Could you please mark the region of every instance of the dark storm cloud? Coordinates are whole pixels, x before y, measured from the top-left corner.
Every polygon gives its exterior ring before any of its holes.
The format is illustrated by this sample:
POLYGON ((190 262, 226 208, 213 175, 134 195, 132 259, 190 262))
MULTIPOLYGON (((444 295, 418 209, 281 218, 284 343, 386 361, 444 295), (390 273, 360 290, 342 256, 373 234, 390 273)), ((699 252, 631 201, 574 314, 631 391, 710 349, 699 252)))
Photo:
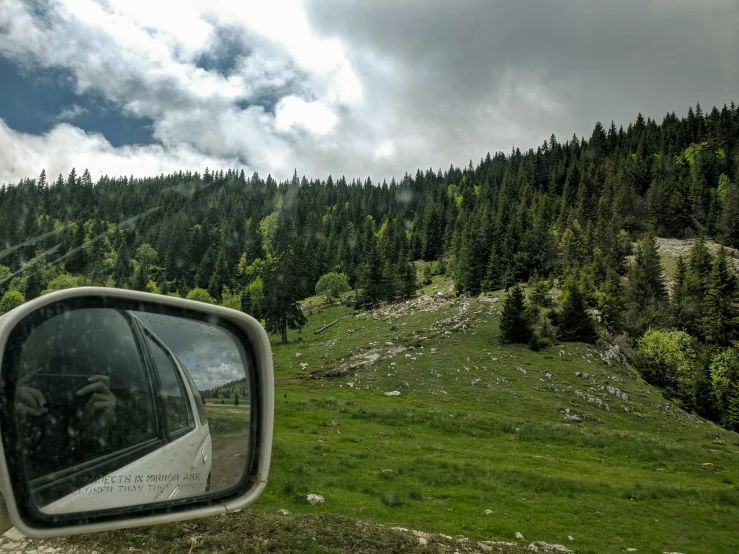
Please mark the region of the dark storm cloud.
MULTIPOLYGON (((736 100, 739 83, 736 56, 739 51, 739 4, 733 0, 701 2, 628 0, 624 1, 518 2, 417 0, 403 2, 313 1, 308 9, 312 23, 323 35, 338 35, 348 46, 349 56, 383 59, 397 79, 391 85, 397 93, 396 107, 434 122, 461 136, 480 137, 487 117, 492 125, 502 125, 500 140, 529 139, 525 147, 536 146, 553 131, 567 138, 574 132, 591 132, 595 120, 628 124, 640 112, 659 119, 668 111, 684 112, 698 101, 706 108, 736 100), (463 129, 451 127, 455 119, 463 129)), ((474 151, 481 155, 484 146, 478 144, 474 151)))

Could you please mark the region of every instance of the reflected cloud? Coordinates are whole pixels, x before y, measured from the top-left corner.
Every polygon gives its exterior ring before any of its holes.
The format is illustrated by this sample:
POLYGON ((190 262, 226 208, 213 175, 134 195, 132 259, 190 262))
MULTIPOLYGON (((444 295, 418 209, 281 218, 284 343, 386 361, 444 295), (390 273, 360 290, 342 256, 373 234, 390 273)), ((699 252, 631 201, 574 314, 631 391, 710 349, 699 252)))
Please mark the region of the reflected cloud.
POLYGON ((133 312, 175 355, 186 368, 200 391, 208 390, 228 383, 246 377, 245 362, 242 358, 241 350, 235 338, 226 330, 214 324, 176 317, 137 311, 133 312))

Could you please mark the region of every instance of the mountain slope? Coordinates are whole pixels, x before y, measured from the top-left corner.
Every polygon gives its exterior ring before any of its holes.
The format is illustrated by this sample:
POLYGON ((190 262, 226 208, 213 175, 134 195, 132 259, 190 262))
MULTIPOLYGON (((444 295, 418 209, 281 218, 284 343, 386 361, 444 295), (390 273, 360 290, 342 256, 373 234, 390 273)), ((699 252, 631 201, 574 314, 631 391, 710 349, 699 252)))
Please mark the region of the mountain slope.
POLYGON ((739 467, 739 437, 674 407, 627 366, 602 360, 607 348, 565 343, 535 353, 522 346, 498 345, 497 302, 492 298, 395 306, 341 321, 317 336, 311 332, 348 311, 337 306, 311 316, 301 344, 274 345, 277 409, 272 481, 258 509, 337 513, 425 530, 482 539, 512 540, 518 530, 528 539, 560 543, 574 535, 577 552, 619 551, 630 546, 644 550, 704 552, 739 548, 731 521, 739 514, 739 489, 734 479, 739 467), (326 496, 326 506, 309 507, 302 496, 310 492, 326 496), (395 390, 401 396, 385 396, 395 390))
MULTIPOLYGON (((350 311, 342 305, 313 310, 302 333, 292 332, 288 345, 273 344, 276 381, 275 435, 269 486, 250 512, 221 518, 63 540, 99 552, 117 552, 132 546, 143 551, 266 552, 364 552, 405 551, 454 552, 519 551, 517 547, 478 542, 501 541, 527 545, 536 541, 564 545, 575 552, 668 551, 699 553, 739 551, 735 523, 739 514, 739 436, 677 409, 605 346, 565 343, 533 352, 523 345, 499 345, 498 315, 500 301, 495 296, 448 301, 422 298, 342 319, 316 336, 314 332, 350 311), (305 501, 308 493, 324 495, 326 503, 312 506, 305 501), (387 527, 414 529, 426 535, 389 531, 387 527), (436 537, 422 548, 417 537, 436 537), (440 534, 467 541, 446 540, 440 534), (286 508, 292 515, 276 514, 286 508)), ((225 428, 237 429, 244 408, 207 404, 210 416, 225 428)))

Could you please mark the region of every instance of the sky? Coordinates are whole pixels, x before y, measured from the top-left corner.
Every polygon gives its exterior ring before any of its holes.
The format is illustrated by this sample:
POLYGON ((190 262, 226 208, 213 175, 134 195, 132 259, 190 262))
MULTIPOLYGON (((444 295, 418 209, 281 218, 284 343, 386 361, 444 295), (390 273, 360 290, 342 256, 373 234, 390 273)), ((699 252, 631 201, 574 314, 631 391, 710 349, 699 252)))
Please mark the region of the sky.
POLYGON ((175 171, 236 168, 285 180, 294 173, 324 180, 328 175, 387 180, 421 169, 466 165, 496 151, 535 148, 555 133, 561 142, 575 135, 589 137, 596 121, 627 126, 639 114, 659 120, 671 110, 682 116, 699 101, 704 110, 739 100, 739 2, 733 0, 567 0, 560 1, 434 0, 269 0, 1 0, 0 5, 0 184, 38 175, 43 168, 50 177, 88 168, 94 180, 105 174, 146 176, 175 171))
POLYGON ((189 372, 199 391, 206 391, 233 381, 247 377, 245 368, 248 364, 243 357, 240 346, 229 332, 216 324, 211 324, 183 318, 143 312, 134 312, 137 317, 172 351, 189 372))

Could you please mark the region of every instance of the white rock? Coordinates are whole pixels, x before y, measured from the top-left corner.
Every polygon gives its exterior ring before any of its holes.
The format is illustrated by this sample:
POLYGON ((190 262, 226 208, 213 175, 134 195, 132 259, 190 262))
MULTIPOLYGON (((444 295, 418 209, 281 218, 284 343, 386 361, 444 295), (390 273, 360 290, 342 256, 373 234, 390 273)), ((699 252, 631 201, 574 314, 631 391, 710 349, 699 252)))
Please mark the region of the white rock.
POLYGON ((399 396, 402 394, 398 391, 390 391, 383 394, 386 396, 399 396))
POLYGON ((524 540, 524 536, 519 532, 516 532, 515 537, 518 540, 524 540))
POLYGON ((567 537, 569 541, 574 541, 574 537, 570 536, 567 537))
POLYGON ((325 498, 323 496, 315 494, 309 494, 305 497, 309 504, 314 505, 318 504, 322 504, 325 502, 325 498))
POLYGON ((487 515, 491 515, 493 512, 492 510, 487 509, 483 512, 487 515))
POLYGON ((298 351, 295 355, 296 358, 300 358, 302 355, 303 354, 299 352, 298 351))
POLYGON ((290 512, 287 510, 285 509, 281 509, 277 512, 283 515, 290 515, 290 512))
POLYGON ((7 538, 14 541, 21 541, 26 537, 14 527, 12 527, 2 535, 7 538))
POLYGON ((418 539, 419 545, 424 546, 425 546, 428 544, 428 540, 427 539, 423 537, 419 537, 418 539))
POLYGON ((537 541, 532 543, 528 546, 528 550, 535 552, 561 553, 566 554, 572 554, 572 551, 568 549, 564 546, 559 544, 550 544, 543 541, 537 541))

